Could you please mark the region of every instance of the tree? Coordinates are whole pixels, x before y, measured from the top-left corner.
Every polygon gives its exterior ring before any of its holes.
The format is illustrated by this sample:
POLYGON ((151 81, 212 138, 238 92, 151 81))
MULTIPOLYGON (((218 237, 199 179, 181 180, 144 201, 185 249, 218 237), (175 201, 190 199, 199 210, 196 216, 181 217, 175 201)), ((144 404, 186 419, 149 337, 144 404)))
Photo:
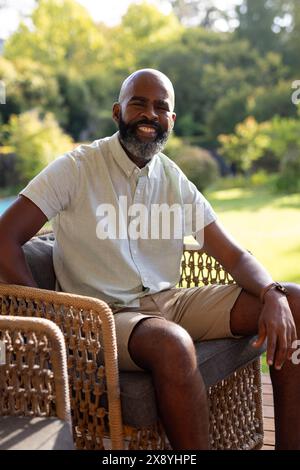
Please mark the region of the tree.
POLYGON ((236 7, 237 18, 239 23, 239 25, 236 30, 236 34, 238 38, 247 39, 251 45, 263 54, 269 51, 280 50, 280 35, 281 29, 279 19, 284 15, 281 0, 242 0, 242 3, 236 7))
POLYGON ((270 138, 267 133, 270 129, 270 123, 266 123, 258 124, 253 117, 250 116, 243 122, 237 125, 235 129, 235 133, 230 135, 219 135, 219 141, 221 144, 220 152, 229 162, 234 163, 239 171, 249 171, 255 161, 262 157, 267 149, 269 148, 270 142, 270 138))
POLYGON ((177 16, 181 23, 188 26, 199 25, 205 28, 209 29, 213 29, 217 20, 222 19, 228 19, 226 12, 217 7, 214 0, 168 0, 172 6, 174 14, 177 16))
POLYGON ((253 115, 258 122, 266 121, 273 118, 275 115, 283 117, 296 117, 297 113, 297 107, 291 102, 291 84, 289 80, 287 81, 281 80, 276 85, 270 86, 260 86, 255 89, 250 97, 249 97, 247 105, 247 115, 253 115))
POLYGON ((21 181, 24 185, 37 174, 48 164, 58 156, 72 148, 72 142, 71 138, 63 133, 59 127, 53 115, 49 113, 42 117, 34 110, 29 112, 23 113, 18 116, 13 115, 4 130, 7 135, 6 144, 10 146, 16 154, 17 158, 17 168, 21 176, 21 181))
POLYGON ((29 59, 24 59, 20 57, 13 61, 10 61, 0 56, 0 79, 5 82, 8 94, 7 105, 0 107, 0 114, 3 124, 7 122, 11 114, 18 114, 37 107, 45 112, 50 111, 54 113, 61 123, 64 121, 64 113, 61 107, 62 103, 57 80, 53 75, 52 71, 47 66, 34 62, 29 59))
POLYGON ((166 146, 165 153, 174 161, 175 161, 189 179, 189 180, 193 182, 200 191, 203 191, 218 179, 219 175, 218 165, 209 152, 204 149, 197 146, 188 145, 181 139, 172 135, 166 146))
POLYGON ((17 31, 6 41, 4 52, 6 58, 11 59, 15 59, 21 57, 30 59, 58 70, 63 70, 70 67, 81 73, 84 68, 102 59, 102 48, 104 44, 103 37, 95 24, 84 7, 83 7, 73 0, 40 0, 37 5, 31 16, 32 26, 28 27, 23 21, 20 25, 17 31))
POLYGON ((291 69, 291 75, 295 74, 300 72, 300 57, 299 53, 300 33, 300 2, 297 0, 282 0, 282 6, 286 16, 286 26, 284 30, 282 41, 282 46, 284 61, 291 69))
POLYGON ((222 135, 218 138, 221 145, 220 151, 228 161, 235 163, 238 170, 247 171, 252 170, 254 163, 258 161, 262 162, 274 171, 279 172, 279 177, 278 182, 281 189, 300 190, 300 120, 298 119, 275 117, 268 121, 259 123, 251 116, 236 126, 234 134, 228 135, 222 135))

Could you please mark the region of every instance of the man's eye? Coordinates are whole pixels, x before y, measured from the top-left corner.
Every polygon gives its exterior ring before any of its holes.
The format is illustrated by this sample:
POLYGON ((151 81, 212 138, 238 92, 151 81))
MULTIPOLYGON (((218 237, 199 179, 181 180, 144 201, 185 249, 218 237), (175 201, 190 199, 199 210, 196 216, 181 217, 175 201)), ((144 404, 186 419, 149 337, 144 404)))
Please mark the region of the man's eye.
POLYGON ((159 104, 161 105, 157 105, 157 109, 162 110, 167 112, 169 111, 169 107, 168 106, 164 104, 159 104))

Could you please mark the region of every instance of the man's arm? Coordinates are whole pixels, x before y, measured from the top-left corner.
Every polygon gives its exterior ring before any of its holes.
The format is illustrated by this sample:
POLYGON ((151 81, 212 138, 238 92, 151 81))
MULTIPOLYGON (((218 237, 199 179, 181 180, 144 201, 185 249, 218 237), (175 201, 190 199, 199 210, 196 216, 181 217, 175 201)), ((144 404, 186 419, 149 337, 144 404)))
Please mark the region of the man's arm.
POLYGON ((37 287, 36 283, 28 266, 21 246, 25 243, 40 230, 48 219, 42 211, 30 200, 24 196, 20 196, 7 210, 0 218, 0 282, 22 285, 33 287, 37 287))
POLYGON ((218 222, 214 222, 204 228, 204 251, 218 260, 227 272, 228 271, 239 285, 252 294, 259 297, 263 288, 272 282, 272 277, 262 265, 248 252, 239 246, 236 242, 218 222))
MULTIPOLYGON (((263 266, 249 253, 240 247, 218 222, 214 222, 204 228, 204 251, 218 260, 222 265, 232 276, 239 285, 247 291, 259 298, 263 289, 273 281, 271 276, 263 266)), ((254 345, 259 348, 267 338, 268 342, 267 357, 267 361, 269 365, 273 364, 275 359, 275 367, 280 369, 289 350, 289 357, 291 354, 291 345, 296 338, 297 340, 296 330, 292 314, 286 297, 276 290, 269 290, 265 295, 258 326, 258 339, 254 345)))

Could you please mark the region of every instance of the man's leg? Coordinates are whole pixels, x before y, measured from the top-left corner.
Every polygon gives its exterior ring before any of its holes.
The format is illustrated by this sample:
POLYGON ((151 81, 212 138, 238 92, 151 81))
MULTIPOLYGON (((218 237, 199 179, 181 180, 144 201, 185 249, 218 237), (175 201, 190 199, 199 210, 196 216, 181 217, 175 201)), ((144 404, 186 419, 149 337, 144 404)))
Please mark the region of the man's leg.
MULTIPOLYGON (((300 404, 299 400, 300 388, 300 365, 294 365, 291 360, 286 360, 281 370, 277 370, 272 366, 270 369, 271 378, 273 386, 274 398, 276 437, 276 449, 289 449, 300 450, 300 404)), ((231 314, 231 330, 234 335, 249 335, 257 332, 258 326, 258 320, 262 307, 258 299, 246 292, 242 291, 233 308, 231 314)), ((284 284, 288 289, 289 293, 288 300, 293 315, 297 330, 297 338, 300 338, 300 286, 292 284, 284 284)))
POLYGON ((137 365, 150 371, 152 374, 160 416, 172 448, 177 450, 188 449, 209 449, 209 438, 208 433, 209 423, 206 390, 198 368, 194 345, 190 335, 181 327, 175 323, 155 318, 148 318, 137 324, 131 335, 129 342, 129 351, 132 358, 137 365))

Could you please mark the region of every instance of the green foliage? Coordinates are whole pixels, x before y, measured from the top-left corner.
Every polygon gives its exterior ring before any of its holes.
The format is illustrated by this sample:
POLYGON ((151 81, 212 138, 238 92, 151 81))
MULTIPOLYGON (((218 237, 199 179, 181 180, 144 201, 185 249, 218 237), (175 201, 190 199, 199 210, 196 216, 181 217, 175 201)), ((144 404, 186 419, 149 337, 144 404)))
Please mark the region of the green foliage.
POLYGON ((247 110, 246 108, 247 100, 253 88, 250 86, 241 82, 239 86, 235 89, 231 88, 218 100, 215 106, 209 114, 208 112, 207 122, 208 132, 211 139, 215 141, 220 134, 233 132, 236 123, 243 121, 247 115, 247 110), (231 119, 227 119, 229 115, 231 119))
POLYGON ((251 45, 262 53, 279 48, 279 34, 281 30, 276 19, 282 15, 282 6, 279 0, 243 0, 236 8, 239 25, 236 31, 237 37, 247 39, 251 45))
POLYGON ((273 118, 276 115, 284 117, 295 117, 297 114, 297 108, 291 101, 291 81, 279 81, 276 85, 267 87, 261 86, 256 88, 251 96, 249 97, 247 109, 247 114, 253 115, 256 120, 260 122, 266 121, 273 118))
POLYGON ((218 179, 219 173, 217 164, 208 151, 199 147, 189 145, 185 143, 180 139, 173 136, 169 141, 166 147, 165 153, 178 165, 188 178, 189 180, 193 182, 200 191, 203 191, 218 179))
POLYGON ((60 95, 57 79, 52 73, 49 67, 32 61, 32 60, 19 57, 12 62, 0 56, 0 79, 5 82, 8 96, 6 105, 0 107, 0 113, 3 123, 7 122, 11 114, 18 114, 27 110, 38 107, 46 111, 54 112, 59 118, 63 119, 63 114, 61 109, 62 99, 60 95))
POLYGON ((300 38, 300 2, 296 0, 242 0, 236 11, 236 18, 241 22, 232 33, 231 23, 227 33, 216 32, 216 19, 228 20, 221 7, 216 9, 214 0, 169 0, 173 7, 173 13, 166 15, 148 3, 131 4, 119 25, 112 27, 95 23, 85 9, 74 0, 39 0, 30 18, 31 22, 22 23, 17 31, 5 43, 4 56, 0 57, 0 80, 4 80, 7 91, 7 104, 0 107, 0 123, 7 123, 12 115, 18 115, 37 108, 41 114, 51 112, 61 128, 76 140, 89 140, 102 137, 115 131, 115 126, 111 118, 112 103, 117 100, 120 85, 126 76, 137 68, 148 67, 158 68, 169 76, 175 86, 177 119, 175 129, 176 135, 205 148, 216 149, 219 135, 223 154, 242 171, 253 171, 259 167, 284 172, 284 155, 294 151, 290 140, 294 123, 273 120, 275 115, 296 121, 297 107, 291 103, 291 84, 300 70, 298 45, 300 38), (281 20, 285 14, 291 14, 291 24, 287 27, 281 20))
POLYGON ((280 172, 277 179, 276 184, 277 189, 281 192, 288 193, 300 193, 300 147, 294 147, 287 150, 281 162, 280 168, 280 172))
POLYGON ((52 114, 48 113, 41 119, 37 111, 32 111, 23 113, 18 116, 15 115, 11 116, 9 123, 5 126, 5 130, 8 134, 7 143, 13 150, 17 156, 17 169, 22 179, 22 183, 26 184, 31 179, 60 154, 71 149, 72 145, 72 141, 69 136, 63 134, 52 114))
POLYGON ((248 171, 253 169, 253 165, 257 160, 270 159, 277 163, 276 168, 278 172, 277 189, 289 192, 299 191, 300 187, 300 119, 282 118, 276 116, 271 120, 260 124, 252 117, 247 118, 244 122, 236 126, 235 133, 230 135, 222 135, 218 138, 221 144, 221 152, 229 161, 234 162, 239 170, 248 171))
POLYGON ((5 57, 9 59, 14 59, 22 57, 27 58, 42 64, 49 65, 57 70, 65 70, 66 67, 71 67, 81 73, 83 69, 96 61, 102 60, 102 48, 104 44, 103 36, 85 9, 74 0, 40 0, 31 17, 32 23, 31 28, 22 22, 17 32, 11 36, 5 45, 5 57))
POLYGON ((241 171, 247 171, 251 169, 253 162, 261 158, 270 146, 270 138, 267 131, 268 131, 270 127, 269 123, 258 124, 253 117, 248 117, 244 122, 237 125, 235 129, 235 133, 230 135, 220 135, 219 140, 221 147, 220 151, 223 156, 236 165, 237 169, 241 171))
POLYGON ((178 116, 176 127, 176 133, 180 136, 199 136, 200 140, 205 147, 215 148, 218 134, 232 132, 235 126, 248 115, 247 104, 249 98, 254 94, 257 87, 267 86, 272 87, 286 74, 280 54, 271 53, 262 58, 256 50, 252 49, 246 40, 238 40, 231 34, 224 34, 197 28, 186 28, 181 36, 166 48, 158 48, 155 52, 151 51, 152 65, 166 73, 173 81, 176 92, 176 109, 178 116))

